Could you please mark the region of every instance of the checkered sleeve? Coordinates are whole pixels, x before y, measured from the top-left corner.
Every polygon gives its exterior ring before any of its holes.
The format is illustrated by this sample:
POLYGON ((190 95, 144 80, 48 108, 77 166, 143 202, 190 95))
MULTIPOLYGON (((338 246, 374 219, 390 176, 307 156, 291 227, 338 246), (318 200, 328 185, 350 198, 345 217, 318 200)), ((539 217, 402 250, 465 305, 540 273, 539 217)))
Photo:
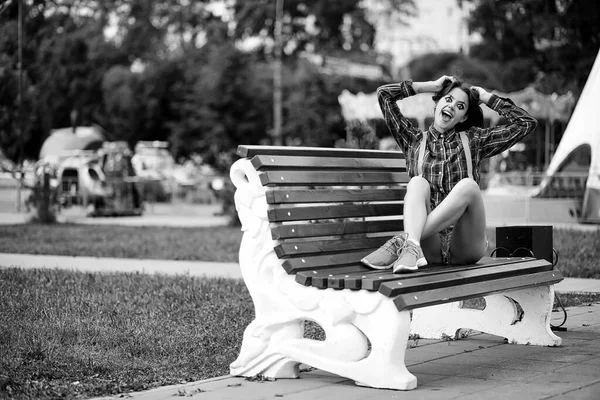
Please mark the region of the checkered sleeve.
POLYGON ((530 133, 534 131, 537 125, 537 120, 530 115, 527 111, 517 106, 509 99, 493 95, 488 103, 489 107, 508 120, 508 124, 504 125, 499 125, 489 128, 480 130, 479 139, 479 151, 482 158, 492 157, 508 149, 521 140, 530 133))
POLYGON ((383 85, 377 89, 377 95, 379 104, 385 121, 392 135, 404 153, 407 154, 408 148, 413 138, 421 135, 420 131, 416 128, 413 125, 401 112, 397 102, 402 99, 416 94, 412 86, 412 81, 403 81, 405 82, 383 85))

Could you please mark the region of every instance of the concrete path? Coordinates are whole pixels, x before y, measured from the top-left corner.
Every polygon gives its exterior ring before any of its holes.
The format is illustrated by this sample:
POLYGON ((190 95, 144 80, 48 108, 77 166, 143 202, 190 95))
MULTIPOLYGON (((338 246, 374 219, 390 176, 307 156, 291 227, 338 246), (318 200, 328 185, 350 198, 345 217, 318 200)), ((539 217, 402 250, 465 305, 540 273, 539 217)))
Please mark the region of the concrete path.
POLYGON ((0 225, 12 225, 23 224, 28 222, 30 218, 30 214, 25 213, 7 212, 0 212, 0 225))
MULTIPOLYGON (((80 207, 74 207, 62 210, 57 217, 58 222, 91 225, 147 226, 193 227, 205 226, 220 226, 228 224, 229 218, 218 214, 220 210, 220 205, 159 204, 148 204, 143 215, 139 216, 99 217, 87 217, 84 209, 80 207)), ((27 212, 18 213, 14 212, 0 211, 0 225, 26 224, 33 216, 33 212, 27 212)))
POLYGON ((0 253, 0 267, 17 267, 25 269, 48 268, 56 268, 74 270, 83 272, 112 273, 122 272, 127 273, 158 273, 162 274, 235 278, 242 278, 238 263, 229 263, 194 261, 152 260, 132 259, 64 256, 19 254, 9 253, 0 253))
POLYGON ((301 372, 299 379, 284 379, 272 381, 252 380, 237 377, 225 376, 187 384, 163 387, 147 391, 102 398, 107 399, 128 398, 138 400, 165 400, 182 397, 206 400, 236 400, 283 399, 290 400, 317 399, 332 400, 434 399, 486 400, 503 399, 560 399, 595 400, 600 399, 600 343, 597 339, 600 334, 600 305, 569 308, 569 318, 566 324, 567 331, 557 333, 564 340, 561 347, 541 347, 504 344, 502 338, 479 333, 458 341, 422 341, 410 343, 406 355, 407 368, 418 378, 418 388, 409 392, 373 389, 357 386, 350 380, 318 370, 301 372))

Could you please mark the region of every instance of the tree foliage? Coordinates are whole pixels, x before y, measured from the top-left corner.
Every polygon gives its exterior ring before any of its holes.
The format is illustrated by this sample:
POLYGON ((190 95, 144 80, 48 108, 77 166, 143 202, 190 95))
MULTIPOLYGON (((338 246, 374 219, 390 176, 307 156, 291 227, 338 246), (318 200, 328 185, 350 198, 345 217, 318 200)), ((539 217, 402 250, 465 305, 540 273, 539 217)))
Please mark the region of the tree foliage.
POLYGON ((507 90, 521 89, 525 84, 534 82, 538 89, 545 92, 563 92, 571 90, 577 93, 582 89, 600 48, 600 3, 596 1, 562 0, 460 0, 475 5, 469 19, 469 28, 481 35, 483 41, 472 48, 471 53, 473 57, 496 62, 504 68, 501 79, 508 84, 507 90))
POLYGON ((500 79, 501 71, 494 63, 480 60, 457 53, 433 53, 419 57, 411 61, 408 66, 411 78, 416 81, 421 81, 434 80, 445 74, 453 75, 466 81, 471 84, 502 91, 506 90, 506 86, 503 80, 500 79))
MULTIPOLYGON (((285 0, 283 4, 284 9, 283 40, 288 54, 298 53, 309 48, 317 52, 334 51, 340 50, 363 52, 372 49, 376 32, 376 26, 369 19, 368 10, 365 9, 365 2, 361 0, 285 0)), ((234 18, 236 22, 235 37, 239 39, 254 37, 268 37, 272 38, 275 25, 275 13, 276 1, 255 0, 237 1, 234 7, 234 18)), ((388 13, 395 13, 399 18, 416 13, 414 0, 372 0, 370 4, 378 7, 388 13)))
MULTIPOLYGON (((219 164, 223 154, 229 154, 241 143, 269 143, 272 126, 273 90, 272 56, 270 52, 275 2, 206 0, 191 2, 176 0, 117 0, 109 2, 94 0, 24 0, 23 82, 22 107, 19 111, 18 62, 18 1, 0 1, 0 85, 3 95, 0 101, 0 145, 11 159, 27 158, 36 159, 41 145, 52 129, 68 126, 97 124, 103 127, 111 140, 127 140, 132 147, 138 140, 168 140, 175 155, 182 158, 198 152, 208 161, 219 164), (251 37, 258 38, 263 45, 249 51, 240 49, 240 41, 251 37)), ((315 145, 330 144, 343 134, 344 127, 337 99, 340 88, 339 79, 322 75, 299 58, 298 52, 306 48, 322 51, 339 50, 365 54, 371 51, 375 30, 360 1, 285 0, 284 36, 287 52, 284 69, 284 134, 287 142, 315 145)), ((375 2, 400 12, 407 12, 413 1, 380 0, 375 2)), ((364 90, 362 83, 354 80, 350 83, 360 90, 364 90)))

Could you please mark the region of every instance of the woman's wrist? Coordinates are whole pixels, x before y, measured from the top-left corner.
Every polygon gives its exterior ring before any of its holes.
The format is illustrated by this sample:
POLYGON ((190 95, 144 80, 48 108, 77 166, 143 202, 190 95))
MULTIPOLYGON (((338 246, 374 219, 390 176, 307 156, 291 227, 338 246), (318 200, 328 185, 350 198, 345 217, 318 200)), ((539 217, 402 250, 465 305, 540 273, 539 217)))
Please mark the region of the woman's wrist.
POLYGON ((491 100, 492 94, 486 91, 487 92, 481 93, 480 94, 480 102, 487 104, 489 104, 490 100, 491 100))

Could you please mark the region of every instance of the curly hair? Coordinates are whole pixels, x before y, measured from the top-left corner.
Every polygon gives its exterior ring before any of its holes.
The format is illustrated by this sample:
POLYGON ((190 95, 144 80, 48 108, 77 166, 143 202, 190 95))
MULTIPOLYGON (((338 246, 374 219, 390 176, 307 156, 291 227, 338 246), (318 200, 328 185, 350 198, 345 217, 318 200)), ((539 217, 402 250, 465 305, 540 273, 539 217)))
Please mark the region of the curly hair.
POLYGON ((479 105, 479 93, 468 85, 459 80, 453 80, 447 79, 444 83, 441 90, 434 94, 432 98, 436 106, 439 100, 445 96, 455 88, 459 88, 467 95, 468 99, 467 119, 465 121, 457 123, 455 127, 456 131, 464 131, 472 127, 484 127, 483 111, 479 105))

